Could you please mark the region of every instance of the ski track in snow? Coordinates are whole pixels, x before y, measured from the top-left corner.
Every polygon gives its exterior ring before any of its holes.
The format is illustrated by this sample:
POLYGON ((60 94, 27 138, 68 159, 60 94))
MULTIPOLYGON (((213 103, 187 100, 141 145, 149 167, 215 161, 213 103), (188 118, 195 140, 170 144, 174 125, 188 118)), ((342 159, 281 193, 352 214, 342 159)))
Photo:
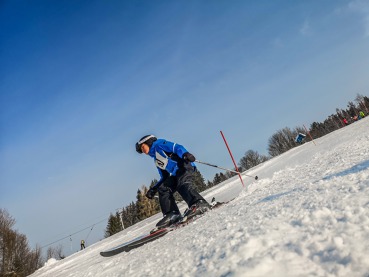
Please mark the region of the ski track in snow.
POLYGON ((160 239, 127 253, 122 253, 110 258, 100 257, 99 252, 129 240, 150 230, 160 218, 160 213, 109 238, 95 244, 62 260, 47 265, 35 272, 32 276, 190 276, 337 276, 369 276, 369 119, 365 119, 316 140, 316 147, 311 141, 246 172, 251 175, 259 175, 259 182, 245 177, 247 189, 243 189, 237 176, 211 189, 203 195, 210 200, 213 196, 222 201, 237 197, 233 201, 218 209, 211 211, 203 217, 185 227, 170 233, 160 239))

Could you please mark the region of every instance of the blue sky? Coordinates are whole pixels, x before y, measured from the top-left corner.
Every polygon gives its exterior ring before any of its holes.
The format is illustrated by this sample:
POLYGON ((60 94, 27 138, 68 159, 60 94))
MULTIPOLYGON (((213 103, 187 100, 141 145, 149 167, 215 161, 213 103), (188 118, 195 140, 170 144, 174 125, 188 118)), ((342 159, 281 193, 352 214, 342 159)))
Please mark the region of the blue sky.
MULTIPOLYGON (((369 5, 367 1, 88 1, 3 1, 0 6, 0 207, 6 208, 17 221, 17 228, 29 238, 31 245, 44 245, 108 217, 110 213, 134 200, 137 189, 158 176, 151 159, 137 154, 134 149, 135 142, 144 135, 153 134, 182 144, 200 160, 227 167, 233 166, 219 132, 224 131, 237 162, 249 148, 266 155, 268 138, 278 129, 306 125, 322 120, 355 98, 357 93, 369 95, 369 5)), ((91 233, 91 241, 103 237, 104 221, 91 233)), ((217 170, 198 165, 206 179, 212 179, 217 170)), ((74 235, 74 250, 86 233, 74 235)), ((67 253, 69 240, 63 244, 67 253)))

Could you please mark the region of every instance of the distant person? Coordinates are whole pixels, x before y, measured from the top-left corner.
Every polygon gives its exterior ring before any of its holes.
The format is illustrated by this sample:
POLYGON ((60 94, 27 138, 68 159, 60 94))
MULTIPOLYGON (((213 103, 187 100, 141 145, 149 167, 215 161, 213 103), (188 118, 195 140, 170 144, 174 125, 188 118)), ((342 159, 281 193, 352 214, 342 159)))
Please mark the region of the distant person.
POLYGON ((346 125, 348 125, 348 122, 346 118, 343 118, 343 123, 346 125))
POLYGON ((362 111, 361 110, 359 114, 360 118, 364 118, 365 116, 364 112, 362 111))
POLYGON ((81 240, 81 250, 85 249, 85 241, 83 240, 81 240))
POLYGON ((149 199, 153 199, 157 191, 159 195, 159 201, 163 217, 155 226, 159 229, 169 226, 184 219, 188 219, 208 211, 211 207, 203 197, 197 192, 193 186, 194 178, 194 174, 196 170, 195 163, 195 157, 186 150, 182 145, 168 141, 164 139, 158 139, 152 135, 148 135, 141 138, 136 144, 136 151, 141 154, 143 153, 152 157, 161 177, 159 181, 152 187, 148 191, 146 195, 149 199), (176 203, 173 195, 176 191, 180 194, 189 207, 184 213, 183 219, 176 203))

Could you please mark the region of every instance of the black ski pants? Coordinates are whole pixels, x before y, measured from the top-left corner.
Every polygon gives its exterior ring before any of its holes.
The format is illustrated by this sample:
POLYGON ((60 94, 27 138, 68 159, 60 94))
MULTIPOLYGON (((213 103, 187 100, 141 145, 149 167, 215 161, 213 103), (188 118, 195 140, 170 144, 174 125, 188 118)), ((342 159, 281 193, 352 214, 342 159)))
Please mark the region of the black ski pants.
POLYGON ((187 167, 181 168, 177 171, 176 176, 169 176, 165 181, 158 189, 160 206, 163 213, 165 215, 170 212, 175 211, 180 212, 174 198, 173 194, 177 191, 189 207, 198 201, 204 199, 193 187, 195 167, 189 166, 187 167))

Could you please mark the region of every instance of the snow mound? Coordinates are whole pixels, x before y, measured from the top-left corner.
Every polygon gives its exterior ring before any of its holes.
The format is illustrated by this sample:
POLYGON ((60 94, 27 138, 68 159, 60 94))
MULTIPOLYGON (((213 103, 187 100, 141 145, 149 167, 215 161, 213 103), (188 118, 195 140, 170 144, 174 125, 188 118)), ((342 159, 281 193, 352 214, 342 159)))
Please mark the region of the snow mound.
POLYGON ((58 262, 57 261, 55 258, 51 258, 46 262, 45 262, 44 266, 47 267, 48 267, 58 262))

